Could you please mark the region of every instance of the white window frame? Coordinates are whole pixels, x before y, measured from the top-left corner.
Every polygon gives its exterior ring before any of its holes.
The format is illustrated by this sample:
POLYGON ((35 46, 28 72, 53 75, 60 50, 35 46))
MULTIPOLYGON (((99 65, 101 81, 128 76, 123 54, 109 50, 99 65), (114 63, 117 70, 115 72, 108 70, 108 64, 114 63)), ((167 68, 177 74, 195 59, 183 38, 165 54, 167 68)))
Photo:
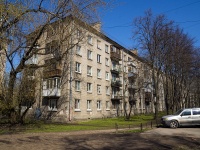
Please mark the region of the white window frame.
POLYGON ((90 45, 93 45, 93 37, 90 35, 88 35, 88 39, 87 40, 90 45))
POLYGON ((105 65, 108 66, 109 66, 109 59, 107 58, 105 58, 105 65))
POLYGON ((106 72, 105 75, 106 80, 110 80, 109 73, 110 72, 106 72))
POLYGON ((97 110, 101 110, 101 100, 97 100, 97 110))
POLYGON ((76 68, 75 72, 80 73, 81 73, 81 63, 77 62, 76 63, 76 68))
POLYGON ((49 99, 48 102, 48 110, 51 111, 57 111, 57 99, 49 99), (53 104, 54 102, 55 106, 53 107, 52 103, 53 104))
POLYGON ((97 54, 97 63, 101 63, 101 55, 99 54, 97 54))
POLYGON ((80 99, 75 99, 74 104, 75 111, 80 111, 80 99))
POLYGON ((91 110, 92 106, 92 100, 87 100, 87 111, 91 111, 92 109, 91 110))
POLYGON ((81 89, 81 82, 77 80, 75 82, 75 91, 80 91, 81 89))
POLYGON ((105 45, 105 52, 108 53, 109 53, 109 47, 106 43, 105 45))
POLYGON ((101 78, 101 69, 97 69, 97 78, 101 78))
POLYGON ((101 85, 97 85, 97 94, 101 94, 101 85))
POLYGON ((110 110, 110 101, 106 101, 106 110, 110 110))
POLYGON ((80 45, 76 45, 76 54, 81 56, 81 46, 80 45))
POLYGON ((101 41, 99 40, 97 40, 97 47, 100 51, 101 50, 101 46, 99 45, 101 45, 101 41))
POLYGON ((89 83, 88 81, 87 86, 87 92, 92 93, 92 83, 89 83))
POLYGON ((92 51, 91 50, 87 50, 87 59, 92 60, 92 51))
POLYGON ((106 86, 106 95, 110 95, 110 90, 109 86, 106 86))
POLYGON ((92 76, 92 66, 87 66, 87 74, 88 76, 92 76))

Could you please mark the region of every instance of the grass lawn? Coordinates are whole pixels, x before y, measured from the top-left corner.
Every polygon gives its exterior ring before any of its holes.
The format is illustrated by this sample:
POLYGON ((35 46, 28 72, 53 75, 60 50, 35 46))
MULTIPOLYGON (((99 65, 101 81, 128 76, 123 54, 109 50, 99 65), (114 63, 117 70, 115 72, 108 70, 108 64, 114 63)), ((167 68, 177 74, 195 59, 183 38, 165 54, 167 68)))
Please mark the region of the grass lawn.
POLYGON ((24 133, 31 132, 67 132, 72 131, 91 130, 96 130, 111 129, 115 129, 117 125, 118 128, 127 128, 140 127, 141 123, 142 123, 144 127, 146 124, 151 122, 153 119, 153 115, 134 115, 136 116, 132 116, 130 120, 126 120, 122 117, 116 118, 96 119, 80 121, 75 122, 71 123, 62 124, 58 123, 45 123, 41 121, 40 121, 33 123, 29 123, 22 126, 21 125, 17 125, 10 128, 0 128, 0 134, 9 133, 26 132, 24 133))

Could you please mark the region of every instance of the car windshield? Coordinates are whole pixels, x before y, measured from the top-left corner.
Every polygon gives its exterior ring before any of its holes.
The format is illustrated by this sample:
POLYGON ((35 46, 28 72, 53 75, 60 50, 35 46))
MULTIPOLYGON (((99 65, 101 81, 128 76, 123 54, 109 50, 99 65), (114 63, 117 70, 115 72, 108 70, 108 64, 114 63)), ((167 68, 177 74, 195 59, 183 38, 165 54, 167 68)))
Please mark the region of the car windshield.
POLYGON ((175 114, 174 112, 174 115, 178 115, 184 110, 182 109, 178 110, 175 114))

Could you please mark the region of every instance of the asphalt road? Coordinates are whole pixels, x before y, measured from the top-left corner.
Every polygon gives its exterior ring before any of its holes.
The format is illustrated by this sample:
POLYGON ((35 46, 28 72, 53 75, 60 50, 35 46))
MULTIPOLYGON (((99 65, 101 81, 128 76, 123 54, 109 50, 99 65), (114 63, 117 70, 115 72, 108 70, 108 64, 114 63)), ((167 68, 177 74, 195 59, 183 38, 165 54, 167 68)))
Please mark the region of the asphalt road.
POLYGON ((125 132, 125 133, 120 132, 116 133, 112 130, 102 131, 80 131, 76 132, 42 133, 13 134, 0 135, 0 150, 52 150, 96 150, 135 150, 133 149, 142 150, 167 150, 171 149, 176 150, 200 150, 200 128, 180 128, 176 129, 164 128, 157 128, 155 129, 141 133, 129 133, 125 132))

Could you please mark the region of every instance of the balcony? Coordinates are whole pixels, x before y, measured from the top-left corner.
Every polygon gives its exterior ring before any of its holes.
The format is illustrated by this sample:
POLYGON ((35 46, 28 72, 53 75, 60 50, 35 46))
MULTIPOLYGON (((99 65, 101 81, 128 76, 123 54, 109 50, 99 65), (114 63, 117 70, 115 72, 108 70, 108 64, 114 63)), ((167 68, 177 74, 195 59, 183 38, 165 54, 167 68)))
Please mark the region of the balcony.
POLYGON ((44 78, 55 77, 59 77, 63 74, 62 73, 60 69, 56 69, 54 70, 46 70, 43 72, 44 78))
POLYGON ((112 94, 111 99, 114 100, 119 100, 123 98, 118 94, 112 94))
POLYGON ((111 67, 111 72, 114 73, 119 74, 121 72, 121 68, 117 67, 113 67, 112 69, 111 67))
POLYGON ((117 80, 112 80, 111 82, 111 86, 116 87, 121 87, 122 85, 121 81, 117 80))
POLYGON ((111 50, 110 56, 112 60, 119 61, 121 60, 121 57, 120 52, 112 52, 111 50))
POLYGON ((46 96, 44 97, 49 96, 53 96, 57 97, 61 96, 61 89, 57 88, 53 88, 51 89, 43 89, 43 96, 46 96))

